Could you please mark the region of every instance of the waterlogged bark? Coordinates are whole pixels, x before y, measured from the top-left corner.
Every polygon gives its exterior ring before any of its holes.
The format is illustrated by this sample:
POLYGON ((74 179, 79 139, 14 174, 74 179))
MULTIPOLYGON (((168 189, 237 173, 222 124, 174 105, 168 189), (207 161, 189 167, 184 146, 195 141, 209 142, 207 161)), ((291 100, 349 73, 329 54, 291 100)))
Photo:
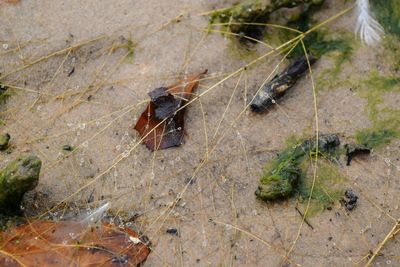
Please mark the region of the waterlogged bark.
POLYGON ((282 97, 289 89, 293 87, 299 78, 307 71, 309 66, 308 63, 313 64, 317 59, 311 55, 308 55, 308 61, 306 56, 304 55, 296 60, 292 63, 281 73, 277 75, 269 82, 265 84, 257 94, 251 103, 250 107, 253 112, 262 112, 264 111, 274 104, 276 100, 282 97))

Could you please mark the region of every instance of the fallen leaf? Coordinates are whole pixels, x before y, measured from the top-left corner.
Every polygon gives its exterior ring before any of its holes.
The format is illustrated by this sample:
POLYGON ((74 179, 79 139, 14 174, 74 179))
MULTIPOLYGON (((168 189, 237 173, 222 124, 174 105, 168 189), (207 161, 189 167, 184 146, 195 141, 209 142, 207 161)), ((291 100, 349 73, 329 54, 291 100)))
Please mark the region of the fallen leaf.
MULTIPOLYGON (((2 0, 6 3, 11 4, 17 4, 21 1, 19 0, 2 0)), ((0 0, 0 4, 2 1, 0 0)))
POLYGON ((94 266, 112 267, 119 266, 136 266, 145 261, 150 251, 149 247, 139 240, 137 233, 131 230, 118 228, 109 224, 103 224, 96 226, 89 227, 85 224, 73 221, 37 221, 32 223, 18 226, 10 229, 5 232, 0 233, 0 266, 6 267, 21 266, 37 267, 35 266, 79 266, 83 267, 94 266))
POLYGON ((192 91, 197 88, 199 80, 207 71, 207 70, 199 74, 188 76, 175 84, 168 87, 163 87, 157 88, 149 93, 151 100, 134 127, 139 133, 144 143, 149 149, 153 151, 181 145, 184 133, 184 120, 185 108, 179 109, 182 107, 188 102, 192 94, 192 91))

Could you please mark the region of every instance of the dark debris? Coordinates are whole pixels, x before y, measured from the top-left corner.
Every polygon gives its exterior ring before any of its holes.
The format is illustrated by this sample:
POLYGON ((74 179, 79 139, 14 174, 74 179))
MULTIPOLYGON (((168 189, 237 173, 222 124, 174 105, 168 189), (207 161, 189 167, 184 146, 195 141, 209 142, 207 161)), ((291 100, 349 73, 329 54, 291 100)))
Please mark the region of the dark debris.
POLYGON ((173 235, 179 236, 179 233, 177 229, 175 228, 170 228, 166 230, 166 233, 173 235))
POLYGON ((371 149, 366 146, 362 145, 354 144, 346 144, 345 147, 346 148, 347 166, 349 166, 353 158, 357 156, 366 155, 370 154, 371 149))
POLYGON ((70 145, 65 145, 61 148, 65 151, 72 151, 73 149, 74 148, 70 145))
POLYGON ((354 209, 356 207, 357 203, 358 197, 353 191, 354 190, 349 189, 345 191, 345 194, 343 198, 342 202, 344 205, 346 209, 346 210, 350 211, 354 209))
POLYGON ((155 107, 155 117, 158 119, 162 120, 169 117, 173 116, 173 115, 177 110, 178 109, 180 104, 180 100, 174 98, 174 96, 167 91, 168 89, 164 87, 160 87, 155 89, 149 93, 151 100, 155 107))

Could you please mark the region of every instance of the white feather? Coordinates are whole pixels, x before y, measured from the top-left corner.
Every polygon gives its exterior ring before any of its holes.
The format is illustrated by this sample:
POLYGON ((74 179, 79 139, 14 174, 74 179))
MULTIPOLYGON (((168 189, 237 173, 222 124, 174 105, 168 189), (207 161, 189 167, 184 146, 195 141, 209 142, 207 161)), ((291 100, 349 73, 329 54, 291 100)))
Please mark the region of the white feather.
POLYGON ((110 205, 109 201, 108 203, 107 201, 106 203, 91 212, 84 218, 81 221, 82 224, 92 225, 95 224, 100 221, 104 216, 110 205))
POLYGON ((359 35, 361 42, 366 44, 370 46, 380 42, 382 38, 383 32, 384 32, 382 26, 375 20, 370 11, 369 0, 357 0, 356 5, 357 19, 356 23, 355 32, 356 36, 359 35))

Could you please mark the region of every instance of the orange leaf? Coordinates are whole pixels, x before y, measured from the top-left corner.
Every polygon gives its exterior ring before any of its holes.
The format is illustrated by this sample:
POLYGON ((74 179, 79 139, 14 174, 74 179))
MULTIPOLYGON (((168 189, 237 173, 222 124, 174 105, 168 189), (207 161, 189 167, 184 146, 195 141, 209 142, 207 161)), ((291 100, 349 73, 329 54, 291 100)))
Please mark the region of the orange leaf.
POLYGON ((48 221, 37 221, 33 223, 18 226, 0 234, 1 245, 0 256, 0 266, 6 267, 21 266, 80 266, 84 267, 93 266, 113 267, 118 266, 135 266, 145 261, 150 251, 150 249, 137 238, 138 234, 129 229, 121 229, 109 224, 104 224, 91 227, 75 221, 62 221, 58 222, 48 221))
MULTIPOLYGON (((11 4, 17 4, 21 1, 19 0, 2 0, 6 3, 11 4)), ((1 0, 0 0, 0 4, 1 2, 1 0)))

